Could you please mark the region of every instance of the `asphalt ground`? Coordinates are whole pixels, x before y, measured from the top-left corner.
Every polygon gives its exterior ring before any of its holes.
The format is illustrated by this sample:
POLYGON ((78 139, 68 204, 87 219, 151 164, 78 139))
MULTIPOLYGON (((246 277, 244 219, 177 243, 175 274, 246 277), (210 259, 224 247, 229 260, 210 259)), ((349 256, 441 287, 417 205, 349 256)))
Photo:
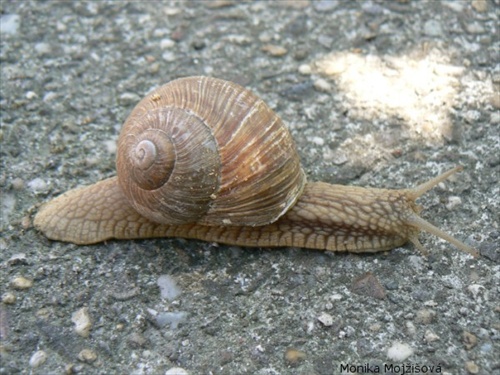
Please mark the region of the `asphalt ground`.
POLYGON ((412 373, 491 374, 500 372, 499 238, 500 88, 498 0, 492 1, 401 1, 161 2, 69 2, 1 1, 0 6, 0 138, 1 144, 0 303, 0 374, 333 374, 375 371, 390 374, 412 373), (258 94, 282 117, 295 139, 308 180, 352 185, 394 188, 413 187, 460 163, 465 169, 421 198, 422 216, 481 252, 476 260, 439 239, 423 234, 420 239, 431 255, 424 257, 411 244, 386 252, 369 255, 331 253, 294 248, 276 249, 235 247, 182 239, 113 241, 88 247, 50 241, 32 228, 32 219, 40 204, 76 186, 87 185, 115 174, 116 141, 121 125, 135 104, 149 91, 174 78, 203 74, 238 82, 258 94))

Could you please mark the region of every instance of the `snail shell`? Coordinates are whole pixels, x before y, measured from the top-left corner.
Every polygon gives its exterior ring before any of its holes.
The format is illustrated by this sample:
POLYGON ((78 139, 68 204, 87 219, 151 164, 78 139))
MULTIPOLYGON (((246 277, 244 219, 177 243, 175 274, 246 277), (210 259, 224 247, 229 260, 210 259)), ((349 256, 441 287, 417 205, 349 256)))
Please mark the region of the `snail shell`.
POLYGON ((153 91, 138 103, 124 124, 118 142, 117 168, 120 186, 131 204, 140 214, 158 223, 179 224, 196 222, 205 225, 236 225, 259 226, 274 222, 294 205, 304 188, 306 179, 291 135, 278 116, 259 98, 248 90, 234 83, 208 77, 190 77, 173 81, 153 91))

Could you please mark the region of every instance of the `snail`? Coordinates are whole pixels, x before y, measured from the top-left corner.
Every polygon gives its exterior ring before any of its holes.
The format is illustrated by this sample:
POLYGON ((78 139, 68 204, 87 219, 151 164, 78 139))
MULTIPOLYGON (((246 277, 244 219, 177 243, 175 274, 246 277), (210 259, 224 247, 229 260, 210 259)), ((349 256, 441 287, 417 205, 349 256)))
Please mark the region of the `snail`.
POLYGON ((119 137, 116 163, 118 177, 111 177, 93 185, 69 191, 42 206, 34 219, 34 226, 50 239, 81 244, 91 244, 111 239, 133 239, 157 237, 181 237, 251 247, 282 247, 289 246, 333 251, 372 252, 388 250, 411 242, 424 254, 428 254, 417 238, 421 230, 440 237, 473 256, 477 256, 477 251, 430 224, 418 215, 422 208, 414 202, 417 198, 462 168, 456 167, 412 189, 390 190, 337 185, 320 182, 307 182, 291 135, 279 117, 259 98, 250 91, 234 83, 210 77, 188 77, 172 81, 153 91, 138 103, 125 122, 119 137))

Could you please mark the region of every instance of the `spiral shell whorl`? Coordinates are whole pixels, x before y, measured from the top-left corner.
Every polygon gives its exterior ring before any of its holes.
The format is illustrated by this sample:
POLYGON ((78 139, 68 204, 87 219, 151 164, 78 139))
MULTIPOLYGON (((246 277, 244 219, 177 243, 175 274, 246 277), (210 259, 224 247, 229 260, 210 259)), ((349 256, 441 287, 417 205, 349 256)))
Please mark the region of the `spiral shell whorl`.
POLYGON ((208 210, 212 195, 218 186, 220 163, 215 142, 209 128, 202 122, 191 114, 176 108, 165 107, 150 110, 144 114, 131 119, 126 131, 122 131, 118 144, 117 168, 119 172, 120 184, 125 194, 136 209, 145 216, 157 222, 176 224, 195 221, 208 210), (190 143, 196 144, 194 148, 190 143))
POLYGON ((175 224, 193 222, 208 225, 264 225, 276 220, 294 204, 304 187, 305 179, 292 137, 278 116, 260 99, 251 92, 233 83, 209 77, 190 77, 175 80, 157 89, 147 96, 138 104, 124 124, 118 144, 117 166, 120 185, 131 203, 141 214, 157 222, 175 224))
POLYGON ((141 189, 148 190, 154 190, 160 188, 169 178, 172 172, 175 162, 175 152, 171 141, 166 134, 156 129, 152 130, 147 130, 139 135, 139 137, 130 135, 126 141, 132 143, 127 146, 130 152, 126 161, 128 163, 127 168, 131 169, 133 179, 141 189))
POLYGON ((158 155, 157 147, 152 141, 148 140, 144 140, 138 143, 132 156, 137 167, 142 170, 146 170, 150 168, 154 163, 158 155))

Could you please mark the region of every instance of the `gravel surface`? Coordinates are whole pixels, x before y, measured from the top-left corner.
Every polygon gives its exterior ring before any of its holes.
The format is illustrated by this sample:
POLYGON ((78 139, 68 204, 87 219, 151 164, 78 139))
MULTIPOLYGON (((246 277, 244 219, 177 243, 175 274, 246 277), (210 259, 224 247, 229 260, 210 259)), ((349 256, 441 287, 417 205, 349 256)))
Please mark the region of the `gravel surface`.
POLYGON ((0 337, 0 374, 333 374, 375 371, 390 374, 414 373, 487 374, 500 373, 499 221, 500 117, 499 1, 314 1, 242 2, 221 0, 209 2, 5 2, 0 2, 1 139, 0 337), (398 188, 414 186, 460 163, 465 170, 422 197, 423 216, 478 250, 483 254, 476 260, 431 235, 420 236, 431 256, 424 257, 411 245, 373 255, 336 254, 300 249, 248 249, 180 239, 113 241, 91 247, 49 241, 32 228, 31 219, 41 203, 69 189, 114 175, 115 144, 122 122, 143 94, 174 78, 191 75, 209 75, 235 81, 253 90, 281 115, 295 137, 308 179, 355 185, 398 188))

